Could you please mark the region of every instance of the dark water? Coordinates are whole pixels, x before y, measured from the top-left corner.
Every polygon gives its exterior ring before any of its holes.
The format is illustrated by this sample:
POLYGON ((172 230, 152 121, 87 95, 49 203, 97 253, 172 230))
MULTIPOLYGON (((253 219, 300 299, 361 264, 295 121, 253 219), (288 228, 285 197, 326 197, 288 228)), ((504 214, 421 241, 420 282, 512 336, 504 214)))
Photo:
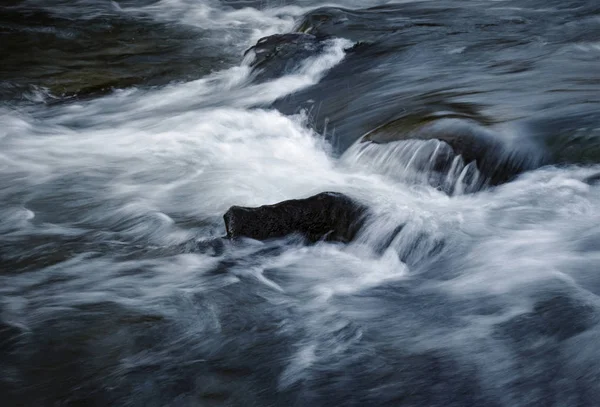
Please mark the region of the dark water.
POLYGON ((600 4, 595 1, 338 1, 215 1, 211 0, 113 1, 11 1, 0 7, 0 394, 3 405, 253 406, 595 406, 600 398, 600 188, 600 4), (225 240, 222 216, 231 205, 255 206, 324 192, 340 191, 368 206, 372 216, 356 240, 348 245, 326 242, 308 245, 295 237, 266 242, 225 240), (457 155, 444 143, 421 135, 465 135, 484 142, 486 156, 475 163, 457 155), (295 32, 311 34, 270 46, 243 53, 265 35, 295 32), (491 173, 482 162, 521 172, 515 179, 491 173), (432 157, 451 156, 452 168, 440 174, 432 157), (365 133, 384 144, 359 143, 365 133))

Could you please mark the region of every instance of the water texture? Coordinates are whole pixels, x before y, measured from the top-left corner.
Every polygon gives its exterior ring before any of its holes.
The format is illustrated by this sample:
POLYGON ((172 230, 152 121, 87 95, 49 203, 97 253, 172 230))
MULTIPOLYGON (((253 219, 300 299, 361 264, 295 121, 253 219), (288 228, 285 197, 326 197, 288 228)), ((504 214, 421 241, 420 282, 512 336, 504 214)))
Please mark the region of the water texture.
POLYGON ((567 1, 438 1, 194 0, 60 1, 11 0, 0 7, 0 396, 5 406, 384 406, 596 406, 600 397, 600 177, 600 6, 595 0, 567 1), (222 216, 231 205, 256 206, 310 196, 325 191, 341 192, 369 207, 370 217, 352 243, 320 242, 308 245, 296 236, 263 242, 226 240, 222 216), (451 138, 462 131, 484 143, 485 158, 474 162, 439 139, 423 137, 425 128, 451 138), (267 35, 303 32, 298 44, 243 53, 267 35), (495 178, 498 170, 518 169, 512 177, 495 178))

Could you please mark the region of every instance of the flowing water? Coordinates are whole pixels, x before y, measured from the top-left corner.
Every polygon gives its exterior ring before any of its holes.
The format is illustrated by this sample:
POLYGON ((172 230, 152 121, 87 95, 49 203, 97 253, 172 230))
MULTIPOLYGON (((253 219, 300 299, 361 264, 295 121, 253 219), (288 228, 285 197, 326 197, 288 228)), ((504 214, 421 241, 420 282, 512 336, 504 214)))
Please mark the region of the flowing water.
POLYGON ((366 406, 595 406, 600 397, 600 187, 596 183, 600 160, 600 7, 596 1, 450 1, 189 0, 61 1, 12 0, 0 8, 0 323, 0 394, 3 405, 236 406, 366 406), (323 242, 308 246, 295 236, 266 242, 224 240, 223 215, 231 205, 255 206, 314 195, 324 191, 342 192, 370 207, 370 219, 351 244, 323 242), (504 154, 517 158, 529 169, 510 182, 494 185, 480 170, 437 140, 392 141, 386 144, 360 143, 361 135, 392 120, 405 132, 425 122, 458 120, 476 124, 501 142, 504 154), (264 36, 301 30, 318 36, 318 50, 258 78, 248 49, 264 36), (437 172, 436 157, 450 157, 451 168, 437 172))

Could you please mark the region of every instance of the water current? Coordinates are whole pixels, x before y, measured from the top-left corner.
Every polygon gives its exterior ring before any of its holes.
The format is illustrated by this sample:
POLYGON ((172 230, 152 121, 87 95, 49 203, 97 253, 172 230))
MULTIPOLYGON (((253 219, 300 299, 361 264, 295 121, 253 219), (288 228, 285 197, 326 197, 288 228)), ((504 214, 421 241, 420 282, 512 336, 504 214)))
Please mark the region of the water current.
POLYGON ((211 406, 596 406, 600 397, 600 185, 600 5, 595 1, 472 1, 154 0, 101 1, 13 0, 0 7, 0 323, 0 398, 5 406, 211 406), (370 208, 367 222, 353 242, 308 244, 296 236, 266 241, 224 239, 223 215, 231 205, 256 206, 314 195, 324 191, 342 192, 370 208), (420 136, 428 131, 440 134, 463 132, 490 143, 485 160, 472 161, 439 139, 420 136), (244 52, 267 35, 301 32, 316 45, 300 50, 282 45, 273 53, 244 52), (481 165, 492 156, 493 169, 519 168, 518 175, 505 179, 481 165), (360 138, 384 133, 385 142, 366 142, 360 138), (451 164, 441 172, 440 156, 451 164), (264 65, 252 65, 266 54, 264 65))

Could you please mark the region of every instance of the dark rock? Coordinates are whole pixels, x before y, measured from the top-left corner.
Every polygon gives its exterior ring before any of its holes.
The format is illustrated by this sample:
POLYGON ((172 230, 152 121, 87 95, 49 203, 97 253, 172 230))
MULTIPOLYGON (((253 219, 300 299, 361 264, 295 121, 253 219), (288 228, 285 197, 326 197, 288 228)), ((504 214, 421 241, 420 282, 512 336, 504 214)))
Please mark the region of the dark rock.
MULTIPOLYGON (((348 11, 340 8, 332 7, 326 7, 314 10, 304 15, 303 19, 297 27, 296 30, 303 33, 308 33, 319 37, 334 34, 339 35, 340 33, 335 31, 336 27, 339 30, 344 23, 348 20, 348 11)), ((356 17, 353 14, 352 17, 356 17)))
POLYGON ((352 41, 370 41, 381 38, 383 34, 390 33, 406 27, 413 24, 404 20, 390 20, 386 18, 387 13, 399 12, 399 5, 387 5, 382 7, 365 9, 360 11, 336 7, 324 7, 313 10, 304 15, 298 26, 296 27, 296 31, 311 34, 317 37, 331 37, 346 38, 352 41))
MULTIPOLYGON (((448 118, 416 124, 412 123, 407 126, 405 122, 393 121, 385 124, 369 132, 362 138, 361 142, 385 143, 406 140, 438 140, 448 144, 456 155, 460 155, 466 164, 474 162, 481 174, 485 176, 489 185, 498 185, 511 180, 524 171, 535 168, 541 164, 522 145, 519 151, 510 149, 506 144, 502 142, 500 136, 471 120, 448 118)), ((435 157, 435 170, 442 172, 447 171, 450 167, 454 157, 450 156, 435 157)))
POLYGON ((312 35, 301 33, 290 33, 286 34, 279 34, 266 37, 259 39, 257 44, 246 51, 245 55, 253 53, 255 58, 250 62, 250 66, 255 70, 257 79, 261 80, 277 78, 296 69, 302 61, 321 52, 324 47, 324 42, 312 35))
POLYGON ((281 237, 292 234, 297 233, 302 235, 311 242, 322 240, 348 242, 352 240, 362 225, 366 212, 366 208, 345 195, 331 192, 326 192, 304 199, 290 200, 271 205, 267 205, 255 208, 232 206, 224 216, 225 224, 228 238, 248 237, 259 240, 281 237))
POLYGON ((582 181, 584 182, 591 185, 596 185, 600 184, 600 173, 597 173, 587 177, 582 181))
MULTIPOLYGON (((174 81, 193 80, 235 62, 239 56, 236 51, 226 55, 220 47, 208 46, 202 39, 205 34, 194 29, 135 17, 128 13, 119 12, 111 2, 88 2, 85 7, 53 7, 42 2, 22 2, 14 7, 3 7, 0 13, 0 53, 3 57, 0 73, 0 99, 23 99, 53 104, 98 97, 118 89, 146 86, 162 86, 174 81)), ((136 0, 136 7, 143 7, 136 0)))
POLYGON ((548 164, 569 165, 594 165, 600 163, 600 134, 597 130, 600 126, 598 122, 599 118, 597 108, 585 106, 566 106, 522 121, 522 126, 530 138, 534 140, 547 155, 548 164))

